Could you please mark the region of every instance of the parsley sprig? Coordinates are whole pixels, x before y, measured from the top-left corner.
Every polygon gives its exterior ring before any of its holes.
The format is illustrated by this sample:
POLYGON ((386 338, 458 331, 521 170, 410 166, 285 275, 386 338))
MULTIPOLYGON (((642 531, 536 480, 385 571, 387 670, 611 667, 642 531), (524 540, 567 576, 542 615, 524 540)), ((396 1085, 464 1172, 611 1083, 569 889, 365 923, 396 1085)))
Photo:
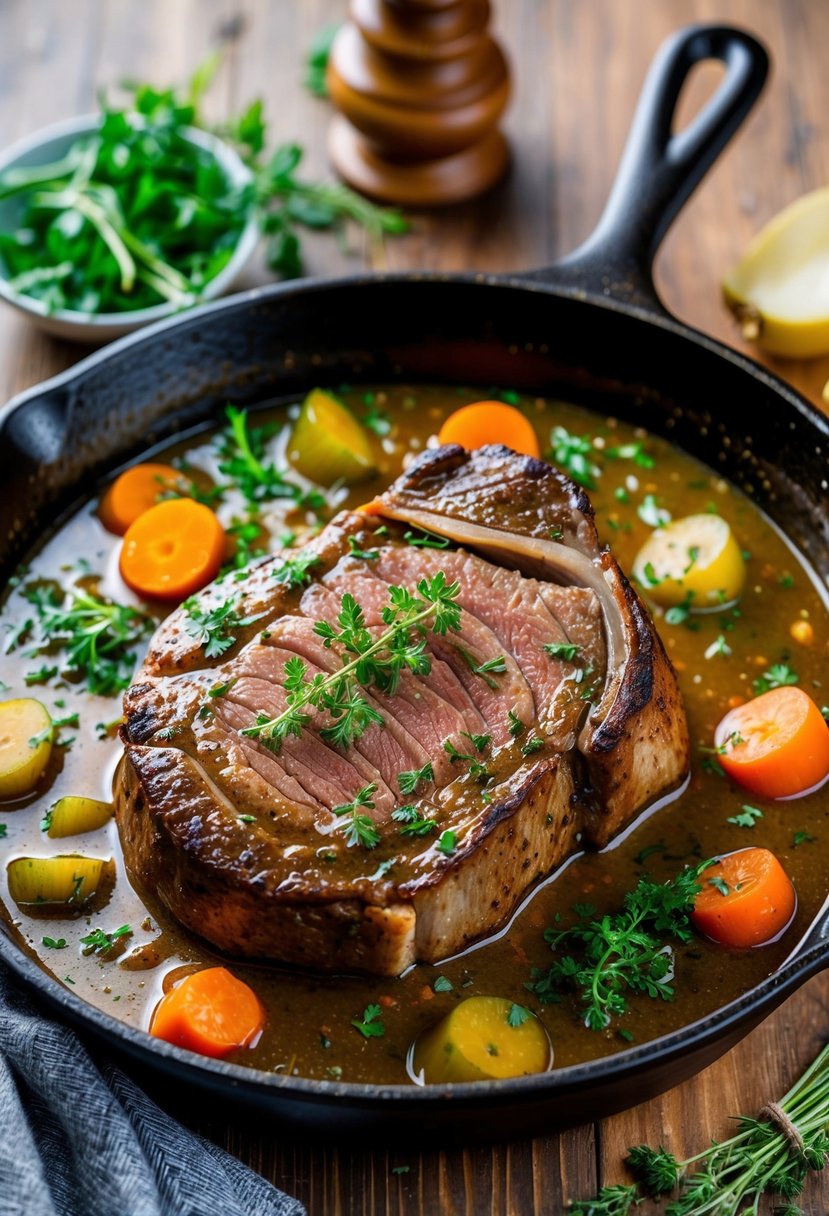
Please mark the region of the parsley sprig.
POLYGON ((200 604, 197 597, 191 595, 182 605, 186 618, 184 627, 187 634, 194 639, 203 647, 206 658, 219 657, 236 642, 235 631, 248 626, 261 619, 261 614, 245 617, 240 616, 237 610, 238 604, 232 598, 217 604, 205 607, 200 604))
POLYGON ((691 939, 690 913, 695 898, 701 888, 700 874, 712 862, 706 861, 689 868, 667 883, 656 883, 644 876, 625 896, 621 911, 599 917, 592 915, 567 928, 546 930, 543 938, 558 957, 549 969, 534 968, 529 987, 542 1003, 555 1003, 570 989, 579 992, 587 1028, 600 1031, 628 1010, 627 993, 641 993, 664 1000, 673 1000, 674 991, 668 980, 674 963, 670 938, 683 943, 691 939))
POLYGON ((352 1019, 351 1024, 364 1038, 381 1037, 385 1035, 385 1027, 382 1021, 380 1005, 370 1003, 365 1009, 362 1016, 352 1019))
POLYGON ((377 783, 371 783, 360 790, 351 802, 333 807, 333 814, 339 817, 349 816, 340 826, 345 828, 345 839, 348 847, 359 845, 369 849, 376 847, 380 840, 380 835, 371 817, 363 812, 376 808, 372 796, 377 790, 377 783))
POLYGON ((664 1210, 667 1216, 741 1216, 759 1212, 762 1195, 777 1195, 784 1202, 773 1210, 784 1216, 801 1216, 802 1209, 795 1203, 811 1171, 822 1171, 829 1162, 829 1049, 827 1045, 778 1104, 801 1138, 803 1148, 796 1147, 777 1123, 768 1118, 737 1117, 738 1133, 681 1162, 664 1148, 654 1149, 642 1144, 629 1149, 626 1162, 636 1182, 630 1186, 605 1187, 596 1198, 569 1205, 570 1216, 625 1216, 648 1197, 656 1199, 671 1196, 664 1210))
POLYGON ((110 697, 128 687, 136 661, 135 647, 151 630, 153 623, 149 617, 134 608, 113 602, 77 585, 63 593, 51 583, 29 587, 23 594, 36 609, 38 636, 31 654, 52 654, 56 646, 62 650, 64 657, 63 669, 68 675, 81 677, 90 693, 110 697))
MULTIPOLYGON (((299 505, 310 505, 307 493, 271 461, 266 461, 267 443, 274 429, 267 426, 249 426, 248 412, 228 404, 225 409, 227 424, 218 436, 219 469, 253 506, 280 498, 291 498, 299 505)), ((325 504, 316 500, 320 497, 312 492, 311 496, 318 507, 325 504)))
POLYGON ((440 570, 434 577, 420 580, 416 594, 401 586, 389 586, 389 602, 381 609, 385 630, 375 637, 366 626, 362 608, 350 594, 343 594, 336 628, 326 621, 317 621, 313 629, 327 647, 342 647, 343 666, 335 672, 308 677, 308 665, 297 657, 285 661, 284 684, 287 695, 287 709, 272 719, 261 713, 254 724, 241 733, 258 738, 270 749, 278 752, 286 736, 299 736, 311 720, 310 708, 326 712, 333 721, 319 732, 327 740, 343 748, 361 737, 372 723, 382 722, 382 717, 364 697, 361 688, 373 686, 393 695, 404 669, 425 676, 432 669, 425 642, 429 630, 440 635, 459 628, 460 608, 455 602, 460 591, 458 582, 447 584, 445 574, 440 570))

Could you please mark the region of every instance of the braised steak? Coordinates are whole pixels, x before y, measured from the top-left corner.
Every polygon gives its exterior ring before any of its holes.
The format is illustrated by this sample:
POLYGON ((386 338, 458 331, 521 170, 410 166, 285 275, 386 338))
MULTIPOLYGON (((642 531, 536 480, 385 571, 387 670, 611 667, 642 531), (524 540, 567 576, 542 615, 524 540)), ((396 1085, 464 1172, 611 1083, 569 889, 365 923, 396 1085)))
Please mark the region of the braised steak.
POLYGON ((676 679, 649 616, 608 550, 601 550, 585 492, 548 464, 494 446, 470 453, 453 446, 427 452, 365 512, 341 514, 296 557, 268 557, 249 567, 241 581, 218 581, 163 622, 125 699, 124 755, 116 781, 116 812, 127 865, 135 880, 157 894, 183 924, 225 951, 326 969, 398 974, 413 962, 444 959, 504 922, 528 887, 585 843, 602 846, 652 801, 677 787, 688 770, 688 731, 676 679), (364 708, 363 726, 343 742, 330 710, 306 705, 298 732, 269 738, 268 727, 289 708, 292 672, 308 682, 333 676, 354 656, 329 635, 338 631, 344 602, 358 606, 361 625, 375 641, 387 630, 391 587, 417 591, 441 575, 458 610, 452 628, 424 633, 425 653, 390 682, 353 684, 364 708), (198 626, 213 612, 215 645, 198 626))

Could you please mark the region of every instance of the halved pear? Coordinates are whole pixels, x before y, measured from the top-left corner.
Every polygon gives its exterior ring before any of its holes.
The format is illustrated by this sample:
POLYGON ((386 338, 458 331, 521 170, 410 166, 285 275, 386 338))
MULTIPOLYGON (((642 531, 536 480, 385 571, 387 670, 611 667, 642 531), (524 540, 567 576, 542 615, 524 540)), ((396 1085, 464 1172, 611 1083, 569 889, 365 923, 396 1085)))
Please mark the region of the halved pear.
POLYGON ((725 301, 740 322, 744 338, 756 342, 770 353, 791 358, 811 358, 829 353, 829 188, 822 188, 807 194, 783 210, 764 227, 751 243, 741 261, 724 279, 722 285, 725 301))

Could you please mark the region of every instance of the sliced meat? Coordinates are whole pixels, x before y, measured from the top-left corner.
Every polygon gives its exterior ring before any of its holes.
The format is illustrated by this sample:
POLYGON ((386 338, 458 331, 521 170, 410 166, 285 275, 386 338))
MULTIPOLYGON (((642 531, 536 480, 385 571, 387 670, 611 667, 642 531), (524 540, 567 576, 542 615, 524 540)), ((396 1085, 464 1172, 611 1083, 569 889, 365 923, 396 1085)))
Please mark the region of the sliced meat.
POLYGON ((159 626, 143 669, 123 698, 125 753, 116 782, 116 813, 128 868, 136 881, 152 889, 183 923, 225 951, 321 968, 396 974, 417 960, 436 961, 500 926, 530 885, 557 865, 585 840, 601 846, 650 802, 678 787, 687 772, 689 738, 675 677, 646 611, 608 551, 600 549, 585 493, 549 465, 500 449, 427 451, 365 514, 342 513, 305 550, 316 558, 300 588, 291 586, 279 557, 258 561, 239 581, 214 584, 198 597, 203 610, 233 601, 233 642, 219 660, 207 660, 183 607, 159 626), (442 575, 457 586, 458 625, 442 636, 427 628, 417 672, 404 670, 394 691, 335 680, 355 654, 319 636, 317 622, 336 623, 346 592, 361 606, 368 634, 360 646, 374 646, 385 634, 390 585, 419 596, 418 583, 442 575), (277 720, 289 704, 287 661, 301 660, 303 679, 341 685, 345 701, 305 710, 296 732, 270 744, 259 723, 277 720), (328 733, 357 697, 379 718, 339 746, 328 733), (457 546, 443 550, 410 546, 403 534, 413 527, 424 528, 457 546), (367 560, 353 557, 349 538, 378 557, 367 560))

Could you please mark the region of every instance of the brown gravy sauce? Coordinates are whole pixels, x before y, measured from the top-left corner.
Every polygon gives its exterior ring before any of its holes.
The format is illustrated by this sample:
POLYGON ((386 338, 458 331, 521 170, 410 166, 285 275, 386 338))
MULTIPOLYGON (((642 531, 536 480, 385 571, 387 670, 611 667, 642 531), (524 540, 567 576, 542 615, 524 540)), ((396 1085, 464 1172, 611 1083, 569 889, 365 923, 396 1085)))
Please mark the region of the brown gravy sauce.
MULTIPOLYGON (((644 870, 662 880, 689 861, 759 844, 776 852, 796 886, 799 910, 779 942, 748 952, 725 951, 699 938, 676 951, 676 999, 669 1003, 636 996, 621 1024, 637 1044, 692 1022, 749 989, 775 970, 794 948, 826 900, 829 863, 829 787, 793 801, 775 803, 748 795, 700 766, 701 753, 733 695, 750 696, 752 681, 773 662, 788 661, 819 705, 829 701, 829 617, 818 581, 780 533, 741 492, 666 441, 566 403, 524 399, 521 404, 535 422, 544 450, 553 424, 611 446, 643 439, 656 464, 646 469, 629 460, 607 461, 592 499, 600 532, 627 571, 650 530, 636 513, 646 494, 654 494, 675 518, 713 508, 729 522, 748 557, 748 577, 736 616, 730 609, 694 617, 695 628, 667 624, 659 608, 653 615, 681 679, 695 755, 690 782, 681 794, 648 811, 604 852, 578 855, 534 891, 499 934, 438 967, 416 966, 399 979, 315 975, 224 960, 203 943, 180 929, 152 898, 136 893, 124 871, 115 824, 82 836, 51 841, 39 828, 44 812, 58 798, 71 793, 108 800, 121 745, 112 738, 100 739, 94 725, 119 717, 119 699, 90 696, 68 684, 26 685, 24 675, 43 661, 26 657, 25 647, 0 656, 4 697, 36 696, 57 716, 78 709, 80 726, 60 732, 72 747, 55 747, 48 772, 32 795, 1 804, 0 901, 15 940, 53 976, 90 1003, 132 1025, 145 1028, 161 994, 183 971, 222 961, 255 989, 267 1008, 268 1026, 257 1046, 229 1057, 253 1068, 349 1081, 406 1082, 406 1053, 413 1039, 468 995, 499 995, 536 1009, 554 1042, 556 1067, 592 1059, 629 1046, 614 1028, 595 1033, 583 1027, 575 1001, 540 1007, 524 987, 533 966, 548 966, 553 959, 541 936, 557 911, 587 900, 600 910, 614 910, 644 870), (107 902, 72 918, 22 912, 9 898, 5 866, 16 856, 71 853, 114 859, 117 880, 107 902), (83 954, 79 939, 96 926, 111 931, 126 923, 134 933, 106 959, 83 954), (350 1023, 375 1001, 382 1005, 386 1036, 364 1040, 350 1023), (747 802, 764 812, 751 831, 726 823, 747 802), (792 640, 791 625, 805 619, 813 626, 814 639, 808 647, 792 640), (452 992, 435 993, 432 985, 440 974, 452 981, 452 992), (731 653, 704 656, 721 634, 731 653), (47 949, 43 937, 65 938, 65 949, 47 949), (796 832, 813 838, 795 845, 796 832)), ((383 408, 393 427, 380 441, 382 467, 376 480, 334 496, 333 508, 358 505, 395 476, 407 454, 422 448, 450 410, 487 394, 472 390, 402 386, 342 393, 361 417, 369 404, 383 408)), ((94 500, 75 513, 30 557, 26 577, 72 582, 86 570, 100 576, 100 591, 121 602, 135 602, 117 571, 118 538, 108 535, 96 517, 94 500)), ((207 432, 155 455, 162 460, 184 452, 194 466, 216 474, 215 454, 207 432)), ((300 533, 306 520, 284 517, 285 503, 264 504, 274 549, 286 529, 300 533)), ((13 629, 31 610, 16 585, 7 592, 0 621, 13 629)), ((231 497, 219 510, 225 526, 243 510, 231 497)), ((284 422, 284 411, 264 411, 263 420, 284 422)), ((274 445, 284 450, 285 429, 274 445)))

